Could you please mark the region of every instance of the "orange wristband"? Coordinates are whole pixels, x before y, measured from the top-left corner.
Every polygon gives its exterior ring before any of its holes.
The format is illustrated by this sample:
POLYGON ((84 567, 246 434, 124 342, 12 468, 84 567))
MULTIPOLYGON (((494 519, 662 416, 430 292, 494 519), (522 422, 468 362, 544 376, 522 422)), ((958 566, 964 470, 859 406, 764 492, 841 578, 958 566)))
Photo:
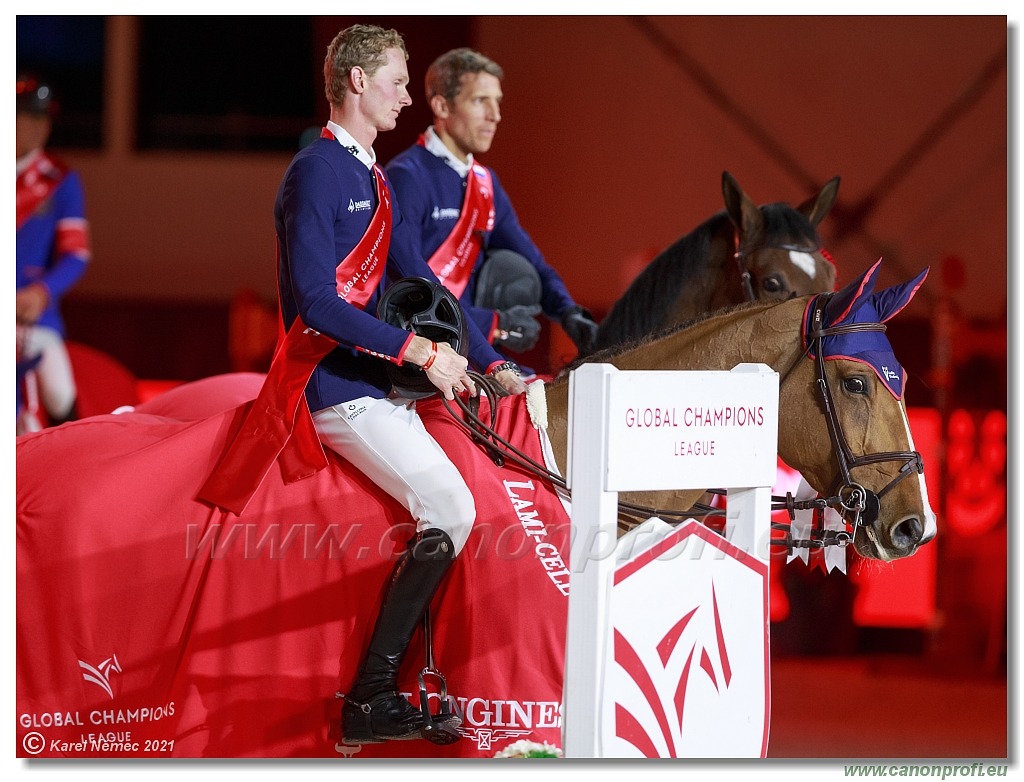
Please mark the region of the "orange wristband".
POLYGON ((431 346, 431 352, 426 362, 421 366, 424 371, 430 368, 436 359, 438 350, 437 343, 432 341, 431 346))

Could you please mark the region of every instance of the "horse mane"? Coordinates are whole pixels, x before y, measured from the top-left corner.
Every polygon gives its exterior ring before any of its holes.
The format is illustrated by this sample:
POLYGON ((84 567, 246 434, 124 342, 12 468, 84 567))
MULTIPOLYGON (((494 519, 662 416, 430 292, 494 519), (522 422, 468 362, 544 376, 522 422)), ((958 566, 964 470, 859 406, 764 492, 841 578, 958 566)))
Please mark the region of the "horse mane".
POLYGON ((631 339, 638 334, 649 334, 664 320, 677 292, 689 281, 707 270, 712 238, 731 222, 724 210, 705 221, 664 250, 636 277, 599 326, 597 345, 613 345, 631 339))
MULTIPOLYGON (((633 339, 635 335, 652 333, 665 319, 670 308, 686 285, 710 269, 712 238, 725 229, 734 230, 725 210, 714 215, 660 253, 633 281, 599 325, 596 345, 612 345, 633 339)), ((760 206, 763 223, 761 242, 767 245, 800 242, 820 245, 820 238, 815 227, 805 215, 786 203, 779 202, 760 206)))
POLYGON ((744 310, 765 309, 776 306, 783 302, 768 302, 754 301, 731 305, 704 313, 688 321, 680 323, 612 345, 584 356, 579 356, 563 368, 553 380, 558 381, 566 380, 571 372, 585 363, 615 363, 614 359, 621 355, 695 326, 704 322, 744 310))

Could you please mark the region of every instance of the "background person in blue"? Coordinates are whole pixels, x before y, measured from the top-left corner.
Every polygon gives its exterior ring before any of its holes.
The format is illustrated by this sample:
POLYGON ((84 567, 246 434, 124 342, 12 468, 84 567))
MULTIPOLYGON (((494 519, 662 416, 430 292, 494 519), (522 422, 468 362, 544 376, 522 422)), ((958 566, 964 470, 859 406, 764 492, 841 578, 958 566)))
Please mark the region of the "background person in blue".
POLYGON ((16 317, 18 337, 19 386, 18 433, 41 428, 31 406, 25 411, 21 392, 24 370, 31 368, 40 401, 51 425, 75 419, 77 391, 65 343, 65 327, 59 309, 59 300, 82 276, 91 257, 89 230, 85 215, 83 189, 79 176, 64 163, 46 150, 57 106, 50 85, 34 75, 22 74, 17 77, 16 120, 17 173, 16 208, 16 317))
POLYGON ((386 167, 406 217, 419 228, 422 253, 440 279, 458 296, 464 309, 496 347, 503 351, 522 352, 533 348, 541 329, 536 317, 541 311, 560 323, 579 349, 589 349, 598 328, 590 313, 574 301, 557 271, 549 265, 520 223, 510 200, 493 171, 479 164, 475 157, 490 150, 501 116, 503 70, 494 61, 469 48, 457 48, 442 55, 433 62, 426 75, 426 97, 435 119, 415 145, 399 154, 386 167), (491 192, 476 203, 493 210, 460 234, 460 222, 466 220, 472 184, 491 192), (453 256, 468 249, 470 273, 460 283, 457 271, 453 273, 454 286, 445 278, 446 264, 458 264, 453 256))

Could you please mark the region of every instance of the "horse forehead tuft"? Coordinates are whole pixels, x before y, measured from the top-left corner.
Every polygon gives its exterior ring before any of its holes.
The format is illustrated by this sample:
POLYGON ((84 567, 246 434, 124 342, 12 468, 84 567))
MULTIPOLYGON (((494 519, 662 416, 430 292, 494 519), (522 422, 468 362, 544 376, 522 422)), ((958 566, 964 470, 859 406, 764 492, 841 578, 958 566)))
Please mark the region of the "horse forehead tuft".
POLYGON ((761 212, 763 219, 763 233, 766 241, 790 241, 795 239, 812 240, 817 242, 819 237, 815 226, 809 221, 805 215, 785 203, 773 203, 761 207, 761 212))

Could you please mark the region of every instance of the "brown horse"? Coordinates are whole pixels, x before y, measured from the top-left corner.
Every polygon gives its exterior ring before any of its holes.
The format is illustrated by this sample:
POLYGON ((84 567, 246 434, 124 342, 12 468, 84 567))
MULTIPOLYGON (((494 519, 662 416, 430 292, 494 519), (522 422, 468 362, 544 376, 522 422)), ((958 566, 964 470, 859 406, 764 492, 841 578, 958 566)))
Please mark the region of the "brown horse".
MULTIPOLYGON (((872 295, 880 261, 840 292, 770 304, 758 303, 729 309, 637 345, 607 350, 585 360, 607 362, 623 370, 677 369, 726 370, 741 362, 765 363, 780 373, 778 456, 801 473, 823 497, 841 495, 855 487, 866 491, 867 508, 854 527, 854 547, 864 557, 887 560, 908 556, 935 535, 935 517, 929 505, 922 473, 916 480, 902 480, 922 468, 910 434, 903 397, 903 372, 882 332, 884 323, 907 304, 928 272, 910 282, 872 295), (819 323, 808 322, 818 311, 819 323)), ((566 464, 568 408, 568 370, 548 387, 549 433, 558 464, 566 464)), ((701 491, 627 493, 622 499, 654 508, 685 510, 701 497, 701 491)))
POLYGON ((801 295, 832 291, 836 282, 835 267, 822 251, 817 226, 831 209, 838 191, 840 177, 832 178, 818 193, 795 208, 780 202, 757 207, 727 170, 722 176, 722 188, 726 209, 715 215, 665 249, 637 277, 600 324, 594 350, 609 348, 688 321, 711 311, 746 301, 779 301, 801 295))
MULTIPOLYGON (((263 380, 257 374, 207 379, 169 392, 129 414, 97 416, 21 437, 17 441, 17 740, 23 754, 38 749, 39 726, 46 730, 45 755, 72 755, 84 731, 124 729, 104 721, 107 714, 127 718, 132 740, 181 757, 337 756, 329 726, 337 723, 336 689, 353 677, 396 551, 413 531, 409 513, 343 460, 330 455, 327 469, 288 484, 282 470, 271 470, 241 518, 194 499, 263 380), (123 663, 119 672, 102 667, 111 658, 123 663)), ((903 409, 903 372, 878 327, 905 305, 922 278, 873 295, 877 266, 835 295, 740 307, 624 351, 595 357, 624 369, 727 369, 739 362, 767 363, 780 373, 779 452, 826 495, 844 497, 860 553, 885 561, 909 555, 934 536, 935 528, 903 409)), ((492 757, 492 741, 559 741, 571 534, 559 499, 515 465, 498 466, 462 437, 455 419, 427 400, 419 403, 428 430, 444 445, 477 494, 479 521, 433 612, 435 651, 459 700, 464 740, 444 747, 421 741, 362 746, 361 757, 492 757)), ((550 437, 558 458, 565 462, 568 409, 566 382, 559 380, 546 389, 550 437)), ((503 400, 507 422, 540 450, 540 438, 520 397, 503 400)), ((401 691, 416 693, 423 648, 405 662, 401 691)), ((680 492, 674 506, 686 510, 695 497, 680 492)))

